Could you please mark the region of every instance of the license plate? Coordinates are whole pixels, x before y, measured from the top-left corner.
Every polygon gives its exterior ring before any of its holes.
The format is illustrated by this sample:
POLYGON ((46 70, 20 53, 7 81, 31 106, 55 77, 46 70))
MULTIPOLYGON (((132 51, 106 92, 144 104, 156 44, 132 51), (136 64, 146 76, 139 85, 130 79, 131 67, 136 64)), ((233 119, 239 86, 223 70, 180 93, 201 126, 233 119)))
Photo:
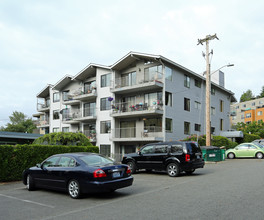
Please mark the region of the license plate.
POLYGON ((113 178, 116 178, 120 177, 120 172, 114 172, 112 175, 113 178))

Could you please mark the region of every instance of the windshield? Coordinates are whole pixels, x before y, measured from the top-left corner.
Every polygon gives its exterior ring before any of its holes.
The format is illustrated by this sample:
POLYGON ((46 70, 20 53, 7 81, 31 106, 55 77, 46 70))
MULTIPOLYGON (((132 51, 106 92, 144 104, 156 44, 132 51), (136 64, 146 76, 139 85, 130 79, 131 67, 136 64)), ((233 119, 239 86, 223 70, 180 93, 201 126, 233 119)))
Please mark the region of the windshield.
POLYGON ((99 166, 112 165, 114 164, 114 160, 113 162, 112 160, 101 155, 86 155, 84 156, 80 156, 79 158, 89 166, 99 166))
POLYGON ((253 143, 256 145, 261 148, 264 148, 264 146, 262 144, 258 143, 253 143))

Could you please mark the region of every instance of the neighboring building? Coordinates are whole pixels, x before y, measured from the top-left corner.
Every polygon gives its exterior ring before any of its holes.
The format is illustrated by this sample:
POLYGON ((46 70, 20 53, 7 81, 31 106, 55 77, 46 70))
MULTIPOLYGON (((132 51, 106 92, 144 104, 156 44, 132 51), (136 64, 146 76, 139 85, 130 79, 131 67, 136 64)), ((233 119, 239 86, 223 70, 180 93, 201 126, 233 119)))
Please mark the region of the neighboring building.
POLYGON ((36 139, 43 135, 37 134, 26 133, 18 132, 12 132, 0 131, 0 145, 9 144, 7 145, 25 144, 30 144, 36 139))
MULTIPOLYGON (((38 114, 34 115, 39 118, 39 128, 45 133, 61 131, 82 132, 96 145, 100 147, 100 153, 117 158, 126 153, 134 152, 146 143, 164 141, 172 141, 182 139, 192 134, 205 134, 205 78, 162 56, 131 52, 111 66, 93 64, 89 65, 75 76, 67 75, 54 85, 48 85, 37 95, 38 103, 38 114)), ((211 116, 212 134, 218 135, 221 131, 230 129, 229 113, 230 109, 230 103, 236 101, 233 93, 223 87, 224 83, 221 78, 221 86, 213 82, 211 90, 211 116)))
POLYGON ((258 98, 260 99, 256 99, 239 103, 231 104, 230 109, 231 114, 230 115, 230 120, 232 125, 235 125, 240 122, 246 123, 250 123, 254 121, 264 121, 264 98, 258 98))

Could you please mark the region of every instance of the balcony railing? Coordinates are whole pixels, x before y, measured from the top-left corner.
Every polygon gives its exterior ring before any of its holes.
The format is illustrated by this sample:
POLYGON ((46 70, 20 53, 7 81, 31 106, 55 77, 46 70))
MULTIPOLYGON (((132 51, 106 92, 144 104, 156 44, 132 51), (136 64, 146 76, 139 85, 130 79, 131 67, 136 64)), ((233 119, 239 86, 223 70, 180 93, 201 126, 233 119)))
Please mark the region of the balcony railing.
POLYGON ((134 138, 139 139, 150 138, 154 138, 156 137, 161 138, 163 137, 162 132, 162 127, 156 126, 145 126, 144 129, 140 129, 135 127, 119 128, 117 128, 113 129, 113 138, 134 138))
POLYGON ((80 112, 74 112, 70 113, 63 113, 62 116, 62 120, 65 121, 70 121, 80 117, 80 112))
POLYGON ((89 138, 91 142, 96 142, 96 134, 95 130, 84 130, 84 135, 88 138, 89 138))
POLYGON ((45 104, 38 103, 37 106, 37 110, 40 111, 46 110, 50 108, 50 104, 48 103, 43 103, 45 104))
POLYGON ((37 127, 42 127, 49 126, 49 120, 39 120, 35 123, 37 123, 37 127))
POLYGON ((142 104, 144 103, 133 104, 126 102, 118 103, 114 103, 112 106, 112 113, 120 113, 127 112, 144 111, 162 110, 163 110, 163 106, 162 101, 157 100, 152 103, 152 105, 148 105, 147 103, 142 104))

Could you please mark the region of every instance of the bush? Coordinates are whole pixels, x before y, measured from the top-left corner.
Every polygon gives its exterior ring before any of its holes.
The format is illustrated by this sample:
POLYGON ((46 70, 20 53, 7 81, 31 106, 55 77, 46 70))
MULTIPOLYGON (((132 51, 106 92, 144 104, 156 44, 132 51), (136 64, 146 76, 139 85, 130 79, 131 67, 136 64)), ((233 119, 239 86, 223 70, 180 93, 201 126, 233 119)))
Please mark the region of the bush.
POLYGON ((50 133, 36 139, 33 143, 33 144, 46 145, 58 145, 77 146, 92 146, 92 145, 89 140, 85 135, 81 133, 65 132, 53 132, 55 133, 50 133))
POLYGON ((261 137, 259 135, 253 134, 244 133, 244 138, 243 142, 247 142, 245 143, 251 142, 257 139, 261 139, 261 137))
POLYGON ((30 167, 34 166, 38 163, 40 163, 48 157, 55 154, 73 152, 90 152, 97 153, 99 152, 99 148, 95 146, 58 146, 28 145, 0 145, 0 181, 8 181, 21 180, 23 170, 30 167))

